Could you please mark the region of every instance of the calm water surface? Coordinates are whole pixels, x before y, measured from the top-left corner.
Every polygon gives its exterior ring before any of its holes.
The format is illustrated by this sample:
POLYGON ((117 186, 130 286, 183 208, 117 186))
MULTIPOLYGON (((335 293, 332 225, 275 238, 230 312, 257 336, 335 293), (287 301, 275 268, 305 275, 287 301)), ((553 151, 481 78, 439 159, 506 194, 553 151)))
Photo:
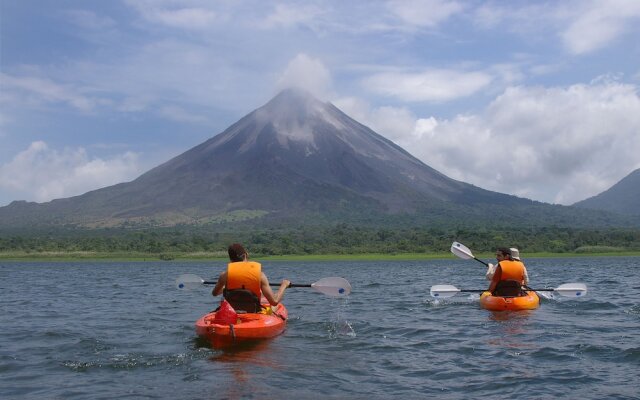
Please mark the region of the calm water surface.
POLYGON ((285 333, 274 339, 224 350, 215 349, 195 337, 194 320, 216 306, 209 287, 187 292, 175 290, 174 279, 185 272, 213 278, 226 266, 223 262, 205 263, 152 262, 142 263, 22 263, 0 262, 1 297, 0 302, 0 399, 78 399, 145 398, 220 399, 251 398, 351 399, 428 398, 464 399, 489 396, 535 399, 640 399, 640 258, 525 259, 534 288, 553 287, 569 282, 585 282, 590 290, 585 298, 575 300, 566 298, 544 299, 539 309, 530 312, 494 313, 479 309, 477 293, 434 302, 428 294, 431 284, 451 284, 471 290, 486 287, 482 264, 457 259, 434 261, 394 262, 326 262, 318 263, 268 262, 262 267, 273 282, 288 277, 293 283, 310 283, 327 276, 341 276, 352 282, 353 292, 347 299, 332 299, 305 287, 288 289, 285 299, 290 318, 285 333))

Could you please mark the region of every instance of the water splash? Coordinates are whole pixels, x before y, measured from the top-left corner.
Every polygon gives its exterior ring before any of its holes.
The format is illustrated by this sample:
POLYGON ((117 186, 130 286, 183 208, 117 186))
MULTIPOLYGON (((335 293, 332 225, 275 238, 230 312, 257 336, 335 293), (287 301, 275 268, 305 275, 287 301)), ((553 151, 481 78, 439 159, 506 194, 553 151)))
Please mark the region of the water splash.
POLYGON ((342 336, 353 337, 357 336, 352 324, 348 321, 346 317, 348 305, 348 298, 341 299, 333 298, 331 305, 331 310, 333 311, 332 320, 329 327, 329 334, 330 338, 334 339, 342 336))

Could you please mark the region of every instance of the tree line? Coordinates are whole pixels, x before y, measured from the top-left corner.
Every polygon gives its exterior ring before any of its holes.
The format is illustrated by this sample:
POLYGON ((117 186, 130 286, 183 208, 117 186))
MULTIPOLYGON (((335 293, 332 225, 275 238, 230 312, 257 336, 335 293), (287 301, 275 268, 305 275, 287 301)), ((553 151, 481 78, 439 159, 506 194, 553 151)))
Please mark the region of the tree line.
POLYGON ((640 229, 578 229, 554 227, 542 228, 515 228, 493 229, 464 227, 436 228, 416 227, 396 228, 365 227, 344 223, 330 226, 244 230, 234 231, 228 230, 172 228, 131 231, 123 230, 76 230, 24 233, 0 234, 0 253, 19 252, 33 253, 44 252, 82 252, 125 253, 129 252, 154 254, 169 253, 225 252, 230 243, 241 242, 255 255, 296 255, 380 253, 387 254, 448 252, 452 241, 460 241, 477 252, 489 252, 500 246, 517 246, 524 252, 549 252, 560 253, 614 249, 629 251, 640 251, 640 229))

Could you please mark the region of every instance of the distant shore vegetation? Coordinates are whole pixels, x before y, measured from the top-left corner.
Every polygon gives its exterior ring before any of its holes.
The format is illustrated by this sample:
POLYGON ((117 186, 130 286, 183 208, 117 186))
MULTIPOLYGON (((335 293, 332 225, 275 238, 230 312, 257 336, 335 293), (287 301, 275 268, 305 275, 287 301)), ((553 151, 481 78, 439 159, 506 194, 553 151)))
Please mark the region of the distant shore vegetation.
POLYGON ((253 258, 319 260, 358 259, 362 260, 443 258, 450 257, 449 249, 453 241, 459 241, 471 248, 476 255, 492 260, 494 249, 499 246, 515 246, 528 257, 574 255, 640 255, 640 229, 574 229, 566 228, 444 229, 412 227, 391 229, 338 224, 330 227, 301 227, 297 229, 260 229, 252 231, 223 231, 168 228, 133 231, 121 230, 53 230, 45 232, 24 232, 0 233, 0 259, 73 259, 180 260, 226 259, 226 246, 235 242, 243 243, 253 258))

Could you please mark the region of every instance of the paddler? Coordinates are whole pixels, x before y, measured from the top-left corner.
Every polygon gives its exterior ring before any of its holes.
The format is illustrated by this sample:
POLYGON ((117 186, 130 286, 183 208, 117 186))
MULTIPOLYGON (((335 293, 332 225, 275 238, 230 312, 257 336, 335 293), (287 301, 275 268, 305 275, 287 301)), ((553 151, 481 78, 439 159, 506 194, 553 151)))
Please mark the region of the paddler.
MULTIPOLYGON (((519 252, 516 248, 512 254, 512 249, 506 248, 498 248, 496 251, 496 259, 498 262, 495 267, 495 270, 491 278, 491 282, 487 290, 493 294, 503 296, 517 296, 521 295, 522 286, 528 284, 528 274, 525 266, 519 258, 519 252), (516 258, 514 258, 514 253, 516 258)), ((490 271, 486 271, 488 276, 490 271)))
POLYGON ((261 270, 261 264, 254 261, 249 261, 249 257, 248 253, 241 244, 235 243, 228 247, 228 252, 230 260, 226 270, 221 273, 213 290, 211 295, 216 296, 222 294, 235 310, 240 310, 248 312, 260 312, 262 308, 260 302, 261 297, 264 296, 272 307, 279 304, 283 297, 286 289, 290 284, 289 280, 283 279, 279 288, 275 296, 272 291, 267 277, 261 270))
MULTIPOLYGON (((519 250, 512 246, 509 250, 509 258, 502 252, 496 252, 496 258, 498 262, 508 259, 512 259, 513 260, 522 262, 519 254, 519 250)), ((487 280, 491 281, 495 273, 496 268, 498 264, 489 263, 485 276, 487 280)), ((529 281, 527 270, 525 265, 524 273, 525 277, 524 276, 525 285, 528 285, 529 281)))

